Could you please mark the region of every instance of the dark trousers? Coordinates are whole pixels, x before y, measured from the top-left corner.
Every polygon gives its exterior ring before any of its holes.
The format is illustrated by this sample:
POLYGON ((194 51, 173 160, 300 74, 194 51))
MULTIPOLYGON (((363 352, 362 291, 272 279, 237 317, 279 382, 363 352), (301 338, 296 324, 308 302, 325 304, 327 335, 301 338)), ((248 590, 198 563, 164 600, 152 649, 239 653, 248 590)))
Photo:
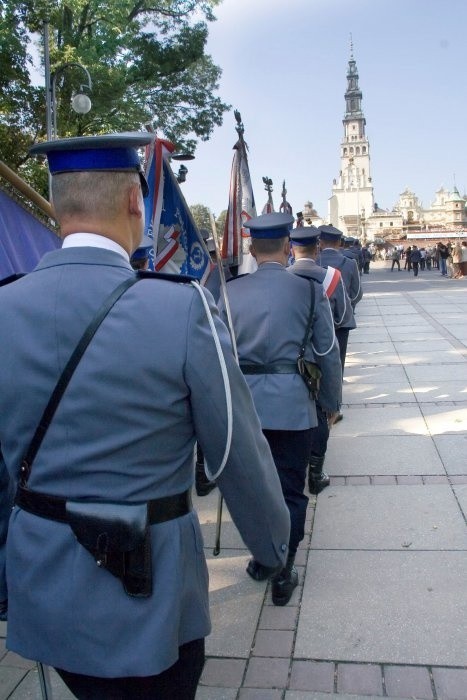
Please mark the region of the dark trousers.
POLYGON ((198 684, 205 661, 205 644, 204 639, 199 639, 180 646, 179 651, 179 659, 174 665, 157 675, 143 677, 103 678, 77 674, 59 669, 55 670, 78 700, 194 700, 198 684))
POLYGON ((291 522, 291 530, 289 544, 289 553, 294 555, 298 548, 299 543, 303 539, 308 498, 304 493, 305 483, 310 451, 312 429, 299 431, 277 430, 262 430, 269 444, 279 477, 285 501, 289 510, 291 522))
POLYGON ((393 271, 395 265, 397 265, 399 272, 400 270, 400 264, 399 260, 393 259, 392 262, 391 271, 393 271))
POLYGON ((419 262, 415 262, 415 260, 412 264, 413 266, 414 276, 418 276, 419 268, 419 262))
POLYGON ((327 415, 317 403, 316 407, 318 422, 318 426, 311 429, 311 447, 310 454, 313 455, 324 458, 327 450, 327 446, 329 435, 329 429, 327 415))
POLYGON ((346 354, 349 334, 350 328, 335 328, 335 334, 339 344, 340 357, 342 370, 342 375, 344 374, 344 370, 346 354))

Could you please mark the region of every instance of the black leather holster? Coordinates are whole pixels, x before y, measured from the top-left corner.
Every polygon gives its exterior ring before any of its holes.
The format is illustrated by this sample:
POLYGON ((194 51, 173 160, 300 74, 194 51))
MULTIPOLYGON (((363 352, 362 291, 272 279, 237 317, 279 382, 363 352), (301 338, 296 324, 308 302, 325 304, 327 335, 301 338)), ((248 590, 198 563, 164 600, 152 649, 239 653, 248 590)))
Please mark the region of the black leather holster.
POLYGON ((319 392, 321 375, 322 375, 321 371, 317 364, 307 361, 303 357, 299 357, 297 361, 298 371, 306 385, 313 400, 316 400, 319 392))
POLYGON ((96 503, 67 500, 66 505, 67 520, 79 543, 91 553, 99 567, 104 568, 122 581, 125 592, 132 597, 150 597, 152 589, 151 542, 147 503, 133 504, 96 503))

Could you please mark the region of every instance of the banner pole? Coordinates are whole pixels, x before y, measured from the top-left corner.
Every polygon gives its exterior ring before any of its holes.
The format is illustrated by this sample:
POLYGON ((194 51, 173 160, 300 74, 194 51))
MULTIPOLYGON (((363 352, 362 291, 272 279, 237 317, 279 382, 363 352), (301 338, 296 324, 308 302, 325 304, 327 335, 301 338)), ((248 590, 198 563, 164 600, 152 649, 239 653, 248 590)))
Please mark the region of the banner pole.
MULTIPOLYGON (((235 359, 238 365, 238 356, 235 336, 228 297, 225 276, 219 249, 217 229, 212 212, 210 212, 210 219, 212 234, 215 246, 216 260, 220 278, 221 286, 227 318, 229 331, 231 339, 232 347, 235 359)), ((220 542, 222 522, 223 496, 219 491, 218 499, 215 542, 213 552, 213 556, 218 556, 221 548, 220 542)))
POLYGON ((43 700, 53 700, 50 678, 49 669, 40 662, 36 662, 42 699, 43 700))

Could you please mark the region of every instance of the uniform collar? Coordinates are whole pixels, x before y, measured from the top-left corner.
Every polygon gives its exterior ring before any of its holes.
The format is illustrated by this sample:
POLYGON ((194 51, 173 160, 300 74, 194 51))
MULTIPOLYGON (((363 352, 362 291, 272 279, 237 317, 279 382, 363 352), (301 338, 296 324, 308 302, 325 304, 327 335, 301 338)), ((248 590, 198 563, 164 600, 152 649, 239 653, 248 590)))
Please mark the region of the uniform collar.
POLYGON ((67 235, 63 241, 62 248, 82 247, 89 247, 102 248, 107 250, 111 250, 118 253, 126 259, 129 263, 130 259, 129 256, 123 247, 108 237, 92 233, 79 232, 67 235))

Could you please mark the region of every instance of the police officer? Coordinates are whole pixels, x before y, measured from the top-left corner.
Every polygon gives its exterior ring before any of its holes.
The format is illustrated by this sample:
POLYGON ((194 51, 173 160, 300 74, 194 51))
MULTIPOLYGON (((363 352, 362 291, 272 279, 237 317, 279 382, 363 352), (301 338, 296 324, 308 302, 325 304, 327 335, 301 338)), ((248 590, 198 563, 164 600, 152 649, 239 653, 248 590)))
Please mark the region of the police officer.
MULTIPOLYGON (((299 581, 294 561, 299 542, 303 539, 305 518, 308 500, 304 492, 312 429, 318 424, 315 401, 303 377, 299 375, 297 359, 303 346, 305 360, 318 366, 322 373, 320 390, 329 400, 322 408, 331 413, 338 410, 341 396, 341 376, 338 347, 336 343, 330 305, 321 285, 288 273, 286 267, 290 248, 289 231, 294 216, 284 213, 272 213, 253 218, 246 223, 252 238, 251 251, 259 266, 254 273, 232 279, 228 284, 228 295, 240 364, 249 385, 264 434, 269 442, 291 517, 291 533, 287 563, 283 571, 272 580, 272 600, 275 605, 286 605, 299 581)), ((268 576, 257 561, 251 560, 246 571, 258 581, 268 576)))
MULTIPOLYGON (((353 309, 361 299, 363 294, 360 281, 360 276, 356 261, 344 256, 341 251, 340 243, 343 234, 340 230, 331 225, 322 225, 319 227, 320 235, 320 253, 317 259, 317 263, 321 266, 326 268, 332 266, 340 271, 353 309)), ((344 372, 345 360, 347 348, 349 331, 357 327, 353 313, 336 331, 336 335, 339 343, 342 371, 342 375, 344 372)))
POLYGON ((142 242, 138 247, 132 254, 130 260, 131 265, 134 270, 147 270, 149 265, 149 258, 151 249, 153 249, 154 242, 153 239, 148 236, 144 236, 142 242))
MULTIPOLYGON (((341 273, 336 269, 330 266, 326 269, 322 268, 315 262, 319 252, 319 240, 320 232, 317 227, 310 226, 291 230, 290 236, 295 263, 287 269, 292 273, 311 279, 323 286, 324 291, 330 302, 335 330, 352 321, 353 315, 352 307, 343 282, 341 273)), ((329 476, 324 472, 323 468, 329 435, 329 425, 334 422, 339 413, 328 413, 324 407, 329 406, 329 398, 320 391, 316 404, 318 423, 317 427, 312 429, 311 448, 308 475, 308 484, 310 493, 319 494, 330 482, 329 476)))
POLYGON ((194 479, 193 450, 197 439, 244 541, 259 562, 272 572, 281 569, 287 557, 289 517, 269 448, 257 417, 248 387, 232 354, 229 335, 208 292, 188 278, 149 274, 138 280, 130 264, 130 255, 140 244, 144 228, 143 196, 148 190, 136 149, 152 142, 152 134, 136 133, 57 140, 32 147, 35 154, 48 154, 54 206, 64 240, 62 249, 47 253, 33 272, 0 290, 0 328, 15 326, 15 332, 2 339, 0 369, 0 446, 10 478, 17 479, 22 459, 65 365, 105 299, 109 308, 67 385, 30 469, 25 467, 10 520, 7 546, 8 624, 7 648, 23 656, 55 667, 76 697, 91 700, 148 698, 152 700, 193 699, 204 662, 204 637, 209 633, 208 578, 199 523, 188 496, 194 479), (140 566, 127 569, 134 559, 136 540, 140 566), (116 302, 115 293, 134 282, 116 302))
POLYGON ((361 261, 361 266, 359 263, 359 257, 360 257, 355 248, 356 241, 353 237, 347 236, 348 237, 342 236, 342 244, 341 251, 344 256, 356 260, 357 264, 359 268, 363 265, 363 258, 361 261))

